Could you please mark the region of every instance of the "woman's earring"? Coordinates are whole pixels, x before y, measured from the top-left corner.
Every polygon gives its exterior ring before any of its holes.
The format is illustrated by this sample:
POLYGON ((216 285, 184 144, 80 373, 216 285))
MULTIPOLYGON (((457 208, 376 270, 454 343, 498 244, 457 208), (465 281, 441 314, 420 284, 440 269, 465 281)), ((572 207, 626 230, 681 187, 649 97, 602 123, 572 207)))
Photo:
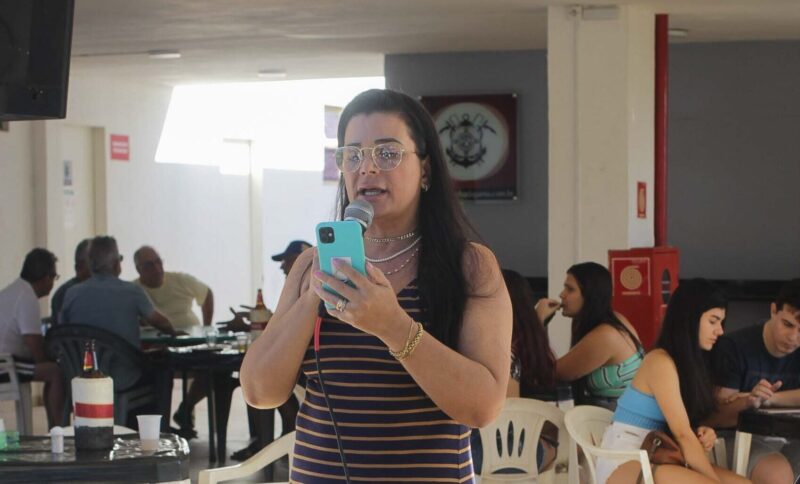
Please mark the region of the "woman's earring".
POLYGON ((429 186, 427 182, 422 182, 421 187, 421 188, 423 192, 427 192, 429 190, 429 186))

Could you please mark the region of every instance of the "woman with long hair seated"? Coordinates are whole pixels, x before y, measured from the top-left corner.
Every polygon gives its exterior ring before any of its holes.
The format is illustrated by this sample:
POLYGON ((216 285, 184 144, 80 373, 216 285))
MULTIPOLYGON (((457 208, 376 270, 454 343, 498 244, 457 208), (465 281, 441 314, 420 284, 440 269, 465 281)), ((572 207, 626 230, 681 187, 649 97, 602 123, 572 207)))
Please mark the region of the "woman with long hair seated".
MULTIPOLYGON (((686 466, 668 464, 652 466, 656 484, 744 483, 751 482, 728 470, 712 465, 707 457, 707 451, 713 447, 716 437, 714 429, 698 425, 713 412, 715 406, 714 389, 710 364, 710 351, 723 332, 723 324, 726 314, 726 299, 720 289, 704 279, 695 279, 681 283, 670 300, 655 349, 647 354, 631 385, 620 398, 611 425, 607 428, 601 446, 606 449, 625 450, 639 449, 648 433, 654 430, 666 430, 674 437, 686 462, 686 466)), ((637 482, 641 469, 638 461, 621 462, 599 457, 597 464, 598 484, 633 484, 637 482)))
POLYGON ((557 360, 556 373, 559 381, 578 382, 575 398, 577 403, 587 403, 613 408, 616 400, 626 389, 641 364, 644 353, 636 331, 626 319, 611 309, 612 287, 610 272, 602 265, 592 262, 584 262, 569 267, 559 301, 543 299, 537 304, 537 312, 542 320, 547 322, 560 307, 563 315, 572 319, 571 347, 568 353, 557 360))
POLYGON ((470 241, 467 221, 453 187, 433 119, 417 100, 392 90, 370 90, 357 95, 342 111, 338 129, 337 167, 341 170, 337 209, 339 219, 352 199, 371 203, 375 216, 364 234, 367 274, 356 271, 347 261, 333 261, 334 268, 349 279, 351 285, 319 270, 318 252, 312 248, 301 254, 291 270, 270 323, 246 354, 241 371, 242 390, 248 403, 259 408, 277 407, 289 397, 300 373, 307 377, 307 391, 298 413, 290 481, 303 483, 354 482, 473 482, 469 429, 490 424, 502 410, 508 383, 512 326, 511 305, 496 258, 487 247, 470 241), (320 326, 318 354, 313 343, 317 321, 320 326))

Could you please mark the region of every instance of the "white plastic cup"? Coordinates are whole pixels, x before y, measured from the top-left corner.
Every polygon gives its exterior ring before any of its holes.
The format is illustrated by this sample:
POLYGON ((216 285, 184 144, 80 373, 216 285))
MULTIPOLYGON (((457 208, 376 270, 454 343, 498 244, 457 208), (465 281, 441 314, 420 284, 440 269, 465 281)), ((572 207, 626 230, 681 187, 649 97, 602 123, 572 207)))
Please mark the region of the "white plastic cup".
POLYGON ((64 429, 59 426, 55 426, 50 430, 51 442, 51 453, 64 453, 64 429))
POLYGON ((153 450, 157 449, 160 435, 160 424, 162 416, 160 415, 138 415, 137 417, 139 429, 139 433, 141 444, 143 450, 153 450))

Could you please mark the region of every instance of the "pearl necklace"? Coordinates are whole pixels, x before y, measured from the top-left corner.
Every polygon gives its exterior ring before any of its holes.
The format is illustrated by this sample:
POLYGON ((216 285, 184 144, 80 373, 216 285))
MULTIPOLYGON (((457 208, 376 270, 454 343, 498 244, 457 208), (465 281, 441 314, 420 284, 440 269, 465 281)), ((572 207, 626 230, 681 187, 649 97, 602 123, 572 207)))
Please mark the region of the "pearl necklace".
POLYGON ((407 259, 398 267, 396 269, 385 272, 384 273, 386 276, 398 273, 400 271, 413 259, 418 252, 419 251, 419 247, 418 246, 407 259))
POLYGON ((367 242, 384 244, 396 241, 400 241, 408 239, 417 235, 416 228, 410 232, 399 236, 381 238, 377 238, 366 236, 364 237, 367 242))
POLYGON ((416 239, 409 245, 401 250, 387 257, 375 259, 366 256, 366 260, 372 263, 380 263, 389 261, 394 259, 410 250, 414 247, 420 242, 422 237, 421 236, 416 239))

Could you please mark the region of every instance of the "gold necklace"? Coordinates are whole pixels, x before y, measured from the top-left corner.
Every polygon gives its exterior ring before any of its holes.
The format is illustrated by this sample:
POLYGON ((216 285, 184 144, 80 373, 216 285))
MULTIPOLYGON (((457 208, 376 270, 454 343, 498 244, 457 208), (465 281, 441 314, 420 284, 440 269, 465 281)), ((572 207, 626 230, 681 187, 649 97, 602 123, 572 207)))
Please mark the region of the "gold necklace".
POLYGON ((384 272, 384 275, 390 275, 398 273, 401 270, 413 259, 418 252, 419 251, 419 247, 417 247, 407 259, 398 267, 397 268, 390 271, 384 272))
POLYGON ((399 236, 388 237, 382 238, 376 238, 368 236, 363 237, 369 242, 374 243, 379 243, 383 244, 392 242, 405 240, 414 236, 417 235, 416 228, 410 232, 399 236))
POLYGON ((366 260, 372 263, 381 263, 389 261, 405 253, 417 245, 420 241, 422 237, 420 236, 411 243, 411 244, 392 255, 383 258, 373 259, 375 258, 366 257, 365 256, 366 260))

